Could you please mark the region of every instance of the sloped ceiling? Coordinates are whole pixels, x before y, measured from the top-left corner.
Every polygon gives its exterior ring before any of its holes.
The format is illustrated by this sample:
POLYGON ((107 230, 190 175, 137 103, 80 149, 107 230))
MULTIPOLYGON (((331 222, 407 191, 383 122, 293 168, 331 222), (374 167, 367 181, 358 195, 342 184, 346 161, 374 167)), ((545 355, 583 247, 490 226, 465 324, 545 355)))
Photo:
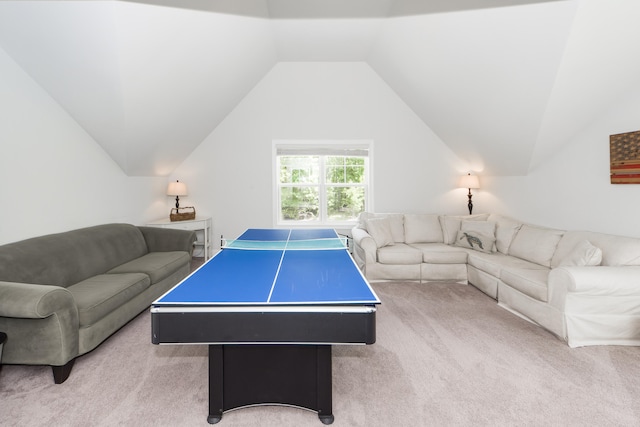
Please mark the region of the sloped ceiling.
POLYGON ((440 138, 477 172, 495 175, 525 175, 559 150, 571 137, 638 84, 640 73, 640 2, 633 0, 283 0, 143 0, 135 1, 0 1, 0 46, 104 148, 129 176, 159 176, 168 175, 188 156, 278 61, 362 61, 368 63, 440 138))

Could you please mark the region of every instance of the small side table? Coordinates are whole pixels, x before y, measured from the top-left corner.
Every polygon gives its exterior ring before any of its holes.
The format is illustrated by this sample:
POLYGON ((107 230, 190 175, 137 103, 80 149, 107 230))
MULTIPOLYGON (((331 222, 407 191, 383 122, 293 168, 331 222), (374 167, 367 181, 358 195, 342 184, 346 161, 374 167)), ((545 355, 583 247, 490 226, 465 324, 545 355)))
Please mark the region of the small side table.
POLYGON ((212 255, 212 217, 207 217, 201 218, 197 217, 193 220, 172 221, 168 218, 158 220, 148 223, 147 226, 154 227, 177 229, 196 231, 196 232, 200 231, 203 235, 201 240, 199 234, 195 245, 203 248, 203 252, 205 261, 209 259, 212 255))

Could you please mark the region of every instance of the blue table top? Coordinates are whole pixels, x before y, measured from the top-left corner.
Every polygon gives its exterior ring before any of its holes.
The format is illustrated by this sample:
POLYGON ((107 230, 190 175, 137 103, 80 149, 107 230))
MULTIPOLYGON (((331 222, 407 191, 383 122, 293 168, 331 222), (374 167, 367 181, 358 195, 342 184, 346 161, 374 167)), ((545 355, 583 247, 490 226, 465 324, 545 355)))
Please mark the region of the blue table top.
MULTIPOLYGON (((268 305, 306 305, 379 304, 380 300, 361 273, 346 249, 294 250, 287 249, 250 250, 226 248, 222 250, 197 270, 156 301, 153 305, 189 306, 268 305)), ((329 239, 338 237, 335 231, 330 229, 299 230, 273 229, 248 229, 238 240, 264 241, 275 240, 295 241, 316 239, 329 239)))

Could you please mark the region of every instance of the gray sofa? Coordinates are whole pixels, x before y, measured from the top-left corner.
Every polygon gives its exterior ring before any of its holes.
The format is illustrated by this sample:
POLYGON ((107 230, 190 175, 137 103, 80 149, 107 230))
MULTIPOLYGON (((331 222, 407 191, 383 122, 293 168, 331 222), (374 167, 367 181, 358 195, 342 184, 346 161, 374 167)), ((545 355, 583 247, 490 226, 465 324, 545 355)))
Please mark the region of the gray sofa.
POLYGON ((0 246, 0 330, 8 335, 2 357, 2 364, 52 365, 55 383, 62 383, 68 378, 75 358, 92 350, 112 334, 144 310, 156 299, 189 274, 195 233, 190 231, 135 226, 127 224, 107 224, 34 238, 0 246))
POLYGON ((566 231, 537 226, 495 214, 460 216, 417 214, 379 214, 363 213, 357 226, 352 229, 354 259, 370 281, 387 280, 449 281, 473 285, 498 301, 499 305, 545 328, 573 347, 591 345, 640 345, 640 239, 585 231, 566 231))

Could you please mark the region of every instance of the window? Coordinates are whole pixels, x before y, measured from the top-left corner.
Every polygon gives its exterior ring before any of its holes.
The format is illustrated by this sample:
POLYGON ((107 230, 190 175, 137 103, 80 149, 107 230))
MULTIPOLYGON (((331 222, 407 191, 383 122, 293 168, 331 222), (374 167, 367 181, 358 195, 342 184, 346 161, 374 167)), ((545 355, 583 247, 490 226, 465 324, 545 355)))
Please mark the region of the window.
POLYGON ((275 160, 276 204, 276 225, 325 225, 336 226, 353 224, 360 213, 368 209, 369 203, 370 186, 369 182, 370 170, 371 142, 306 142, 276 141, 274 145, 275 160))

